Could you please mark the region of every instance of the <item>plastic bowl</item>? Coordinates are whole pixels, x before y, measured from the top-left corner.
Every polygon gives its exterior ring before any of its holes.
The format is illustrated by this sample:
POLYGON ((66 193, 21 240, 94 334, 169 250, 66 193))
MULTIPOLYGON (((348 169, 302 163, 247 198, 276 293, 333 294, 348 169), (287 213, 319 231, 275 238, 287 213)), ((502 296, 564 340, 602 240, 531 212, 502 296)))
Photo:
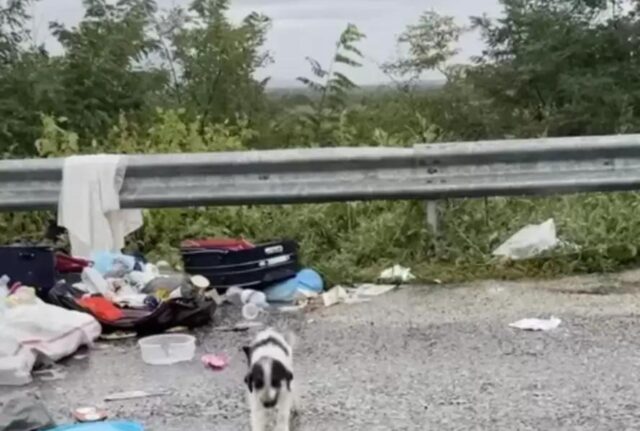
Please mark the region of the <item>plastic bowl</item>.
POLYGON ((196 346, 195 344, 196 338, 190 335, 180 334, 163 334, 140 339, 138 343, 140 347, 143 361, 148 364, 153 365, 168 365, 192 360, 195 354, 196 346))

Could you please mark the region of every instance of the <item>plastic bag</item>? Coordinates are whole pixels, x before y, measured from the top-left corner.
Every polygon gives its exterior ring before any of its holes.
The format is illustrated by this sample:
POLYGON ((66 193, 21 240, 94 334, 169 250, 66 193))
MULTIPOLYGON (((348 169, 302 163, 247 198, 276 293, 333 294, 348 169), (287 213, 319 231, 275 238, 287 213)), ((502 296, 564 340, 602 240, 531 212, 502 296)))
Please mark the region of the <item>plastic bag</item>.
POLYGON ((555 248, 559 243, 556 233, 556 227, 553 219, 549 219, 543 223, 536 225, 527 225, 512 236, 494 251, 492 255, 506 257, 512 260, 521 260, 534 257, 545 251, 555 248))
POLYGON ((45 356, 51 360, 56 361, 72 354, 81 346, 90 344, 101 334, 101 326, 91 315, 84 313, 68 310, 38 301, 34 303, 5 309, 0 318, 0 385, 22 385, 30 382, 31 378, 29 373, 40 356, 45 356))

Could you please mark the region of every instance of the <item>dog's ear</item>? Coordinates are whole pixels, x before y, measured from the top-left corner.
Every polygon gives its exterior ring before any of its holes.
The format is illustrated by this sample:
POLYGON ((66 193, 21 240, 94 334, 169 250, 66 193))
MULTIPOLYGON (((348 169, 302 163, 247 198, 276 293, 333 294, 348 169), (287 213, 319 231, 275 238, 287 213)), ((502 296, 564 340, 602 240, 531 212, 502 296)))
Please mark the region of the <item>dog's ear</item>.
POLYGON ((274 360, 272 367, 272 378, 280 382, 284 380, 286 384, 288 389, 291 390, 291 382, 293 379, 293 373, 287 368, 278 360, 274 360))
POLYGON ((248 364, 251 365, 251 347, 246 345, 241 348, 246 356, 248 364))
POLYGON ((291 383, 293 379, 293 374, 291 371, 287 370, 285 379, 287 386, 287 388, 290 392, 291 388, 291 383))

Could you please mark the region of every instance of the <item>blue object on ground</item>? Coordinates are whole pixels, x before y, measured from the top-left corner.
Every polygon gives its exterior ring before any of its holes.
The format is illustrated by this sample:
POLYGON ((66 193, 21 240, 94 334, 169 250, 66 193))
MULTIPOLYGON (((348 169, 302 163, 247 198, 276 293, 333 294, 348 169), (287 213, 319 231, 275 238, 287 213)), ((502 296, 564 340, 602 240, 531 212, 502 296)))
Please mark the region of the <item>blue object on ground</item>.
POLYGON ((297 273, 295 277, 280 283, 271 286, 264 290, 268 302, 292 302, 297 298, 300 290, 304 290, 320 294, 324 288, 324 283, 320 274, 312 269, 303 269, 297 273))
POLYGON ((143 426, 135 422, 123 421, 106 421, 102 422, 83 423, 64 425, 49 429, 46 431, 144 431, 143 426))
POLYGON ((136 266, 136 257, 126 255, 119 253, 115 253, 107 251, 95 252, 90 257, 93 262, 93 268, 95 269, 103 275, 107 274, 113 270, 116 263, 123 265, 127 271, 132 271, 136 266))

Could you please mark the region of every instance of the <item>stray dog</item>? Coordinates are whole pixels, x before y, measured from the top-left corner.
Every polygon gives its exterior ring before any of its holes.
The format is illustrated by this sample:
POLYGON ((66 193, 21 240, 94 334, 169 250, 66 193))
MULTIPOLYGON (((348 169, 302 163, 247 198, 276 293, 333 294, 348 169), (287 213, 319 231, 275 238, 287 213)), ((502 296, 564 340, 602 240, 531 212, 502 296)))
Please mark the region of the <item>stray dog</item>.
POLYGON ((293 335, 285 337, 273 329, 266 329, 258 334, 249 346, 243 347, 250 367, 245 379, 248 390, 248 399, 251 416, 251 431, 265 431, 267 423, 267 413, 274 410, 276 414, 276 431, 289 431, 291 415, 297 406, 297 401, 294 386, 292 346, 293 342, 293 335))

